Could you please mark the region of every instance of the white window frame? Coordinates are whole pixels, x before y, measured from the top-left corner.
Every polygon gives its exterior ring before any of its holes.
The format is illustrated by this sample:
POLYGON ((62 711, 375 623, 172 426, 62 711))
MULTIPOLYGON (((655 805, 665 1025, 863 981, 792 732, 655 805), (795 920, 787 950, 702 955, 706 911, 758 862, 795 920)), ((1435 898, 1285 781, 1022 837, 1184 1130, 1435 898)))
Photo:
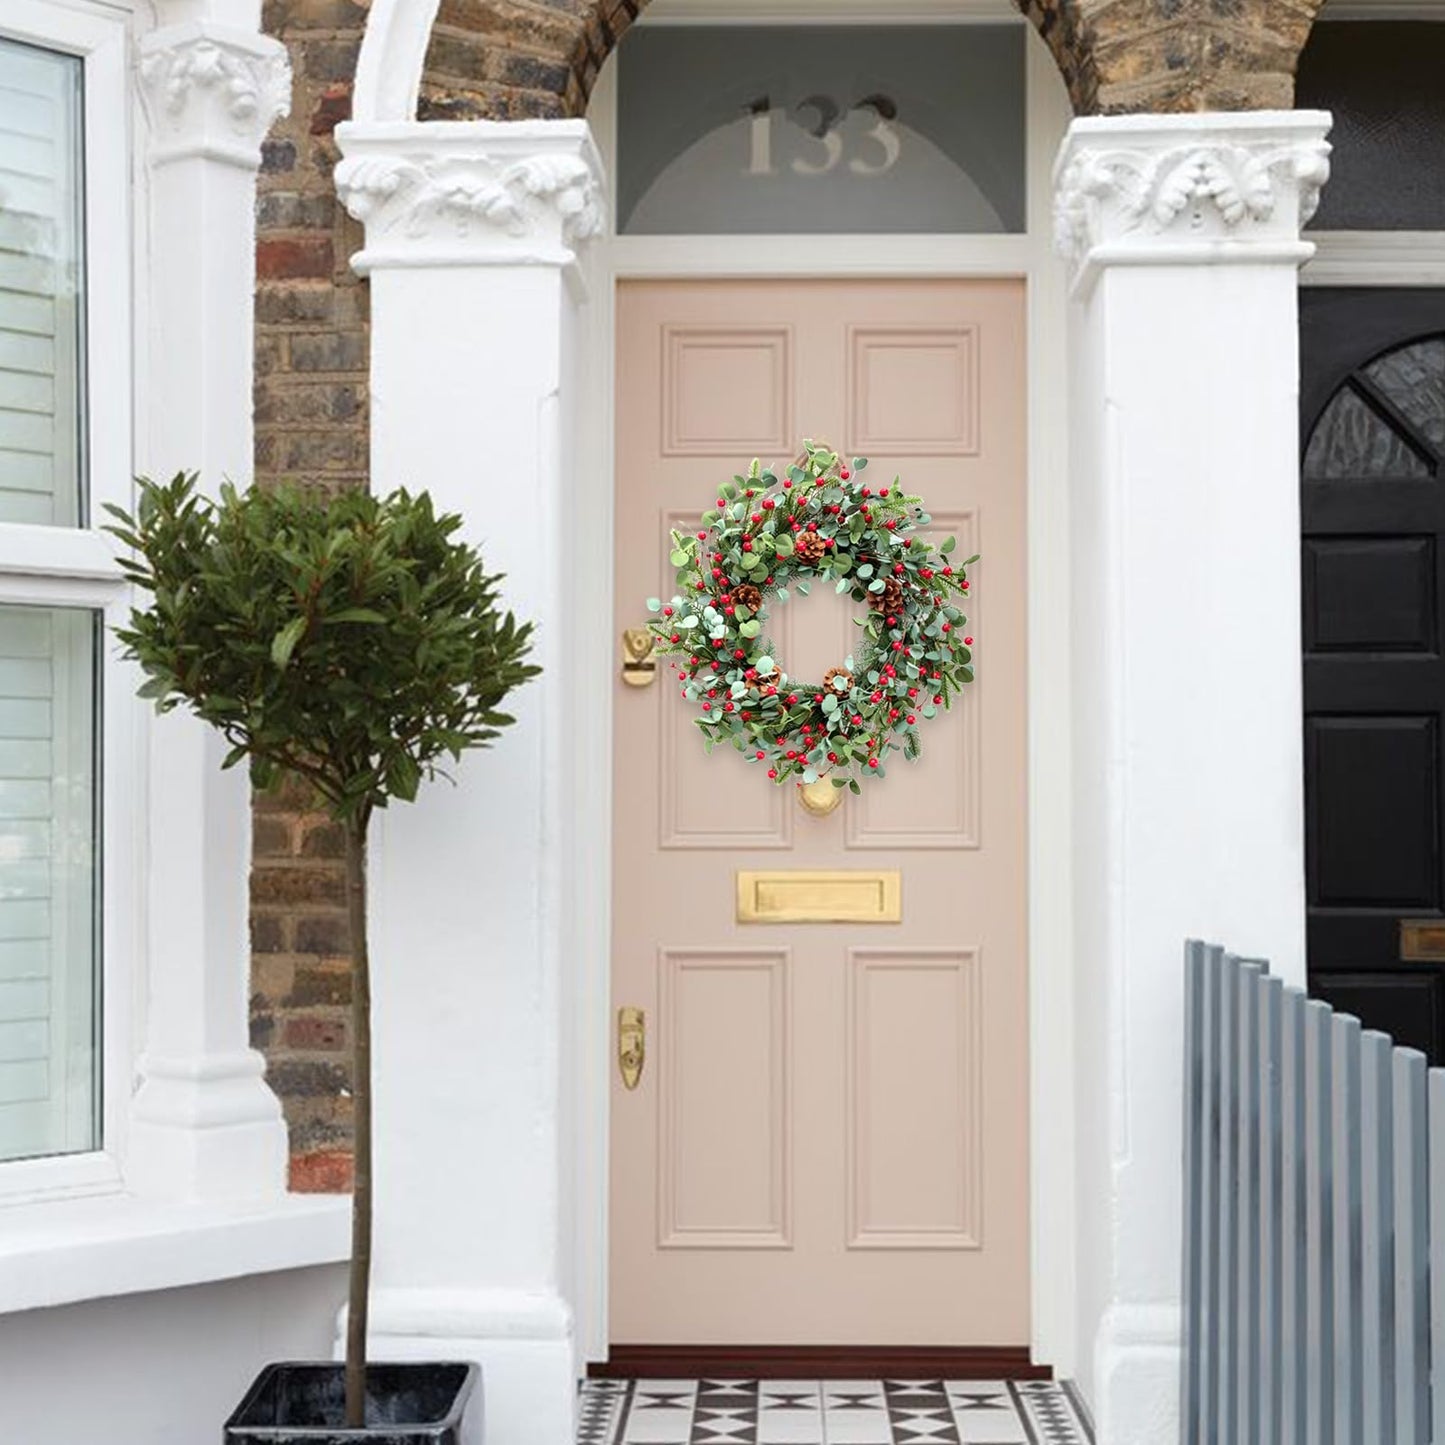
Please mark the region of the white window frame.
POLYGON ((98 530, 107 501, 126 505, 131 495, 132 430, 131 219, 131 112, 128 81, 129 24, 125 13, 99 5, 61 5, 33 0, 9 0, 0 19, 0 37, 79 57, 83 65, 84 253, 85 355, 89 382, 84 389, 87 514, 80 528, 0 523, 0 604, 85 608, 99 614, 96 736, 99 868, 99 1147, 93 1151, 0 1162, 0 1206, 121 1191, 124 1139, 133 1072, 138 967, 143 739, 132 667, 121 661, 110 630, 126 617, 131 599, 108 538, 98 530))

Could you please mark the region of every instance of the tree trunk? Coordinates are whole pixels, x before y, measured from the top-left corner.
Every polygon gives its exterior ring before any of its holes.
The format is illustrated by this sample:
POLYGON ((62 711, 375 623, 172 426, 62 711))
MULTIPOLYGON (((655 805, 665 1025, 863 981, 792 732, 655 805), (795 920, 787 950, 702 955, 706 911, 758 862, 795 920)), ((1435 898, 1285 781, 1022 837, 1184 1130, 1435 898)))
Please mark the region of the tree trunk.
POLYGON ((365 1425, 365 1386, 372 1224, 371 1010, 366 898, 366 854, 367 818, 363 816, 346 824, 346 864, 349 929, 352 957, 352 1030, 354 1149, 354 1177, 352 1207, 352 1231, 345 1367, 345 1424, 350 1429, 365 1425))

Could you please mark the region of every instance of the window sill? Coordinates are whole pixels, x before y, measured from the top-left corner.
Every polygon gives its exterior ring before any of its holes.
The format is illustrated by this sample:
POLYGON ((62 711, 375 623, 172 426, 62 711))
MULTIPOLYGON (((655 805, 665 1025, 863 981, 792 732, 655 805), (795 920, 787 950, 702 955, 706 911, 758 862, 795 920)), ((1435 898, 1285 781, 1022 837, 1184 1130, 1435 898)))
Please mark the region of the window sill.
POLYGON ((0 1211, 0 1314, 189 1285, 346 1260, 349 1253, 349 1196, 293 1195, 250 1201, 171 1203, 113 1195, 25 1205, 0 1211))

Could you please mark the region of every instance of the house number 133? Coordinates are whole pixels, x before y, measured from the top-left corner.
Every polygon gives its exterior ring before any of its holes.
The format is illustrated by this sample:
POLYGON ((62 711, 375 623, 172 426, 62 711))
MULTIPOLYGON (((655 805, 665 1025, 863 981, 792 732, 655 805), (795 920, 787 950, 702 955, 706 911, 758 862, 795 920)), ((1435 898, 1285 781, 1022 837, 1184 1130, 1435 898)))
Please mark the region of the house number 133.
MULTIPOLYGON (((816 154, 791 157, 791 169, 799 175, 822 175, 832 171, 844 160, 844 140, 839 127, 847 112, 860 110, 874 116, 874 123, 860 138, 859 145, 867 150, 847 158, 848 169, 859 176, 883 174, 895 165, 901 154, 901 141, 893 124, 897 116, 897 106, 889 97, 879 94, 864 97, 846 109, 832 96, 817 94, 802 99, 794 108, 800 124, 817 148, 816 154)), ((773 154, 773 128, 778 111, 764 95, 750 105, 750 153, 747 175, 777 175, 773 154)))

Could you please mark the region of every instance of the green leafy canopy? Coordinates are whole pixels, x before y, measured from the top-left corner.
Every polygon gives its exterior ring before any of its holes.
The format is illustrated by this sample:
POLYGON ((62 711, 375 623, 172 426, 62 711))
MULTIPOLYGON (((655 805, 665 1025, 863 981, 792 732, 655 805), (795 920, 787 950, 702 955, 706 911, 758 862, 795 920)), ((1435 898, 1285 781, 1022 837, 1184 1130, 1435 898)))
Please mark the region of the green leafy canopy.
POLYGON ((147 677, 139 692, 164 713, 184 703, 232 744, 224 766, 248 759, 254 784, 269 789, 291 772, 310 780, 336 818, 363 829, 373 809, 415 797, 421 780, 440 773, 440 760, 490 743, 514 718, 498 709, 509 692, 541 671, 525 662, 533 628, 498 610, 499 575, 486 574, 478 551, 458 538, 459 516, 436 513, 429 495, 397 490, 382 498, 358 489, 332 498, 290 486, 273 490, 222 488, 217 503, 197 494, 195 474, 180 473, 167 484, 139 478, 136 514, 108 505, 116 523, 106 528, 133 552, 120 561, 127 578, 150 596, 149 606, 134 608, 116 636, 147 677))

